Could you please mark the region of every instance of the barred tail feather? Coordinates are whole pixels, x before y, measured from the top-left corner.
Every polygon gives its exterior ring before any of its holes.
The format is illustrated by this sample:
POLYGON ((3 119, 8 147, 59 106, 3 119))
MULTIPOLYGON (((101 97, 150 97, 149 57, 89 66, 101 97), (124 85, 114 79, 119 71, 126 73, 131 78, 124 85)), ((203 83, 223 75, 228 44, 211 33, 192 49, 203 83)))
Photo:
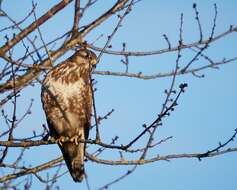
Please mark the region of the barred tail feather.
POLYGON ((80 143, 77 154, 73 159, 71 163, 71 172, 70 172, 74 181, 77 182, 81 182, 83 180, 84 176, 84 144, 80 143))
POLYGON ((77 146, 75 143, 67 142, 60 146, 60 147, 64 157, 64 159, 71 175, 74 181, 77 182, 82 182, 82 181, 84 177, 84 155, 85 147, 84 143, 79 143, 77 146))

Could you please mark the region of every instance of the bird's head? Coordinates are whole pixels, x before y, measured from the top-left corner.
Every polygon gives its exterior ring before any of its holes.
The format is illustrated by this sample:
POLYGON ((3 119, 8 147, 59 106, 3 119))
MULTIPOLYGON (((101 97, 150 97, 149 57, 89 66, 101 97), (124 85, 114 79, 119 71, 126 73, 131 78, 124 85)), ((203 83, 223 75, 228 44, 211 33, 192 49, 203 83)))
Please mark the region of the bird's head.
POLYGON ((89 61, 90 64, 92 68, 95 68, 97 63, 98 62, 97 57, 95 53, 87 49, 83 48, 77 51, 77 55, 89 61))

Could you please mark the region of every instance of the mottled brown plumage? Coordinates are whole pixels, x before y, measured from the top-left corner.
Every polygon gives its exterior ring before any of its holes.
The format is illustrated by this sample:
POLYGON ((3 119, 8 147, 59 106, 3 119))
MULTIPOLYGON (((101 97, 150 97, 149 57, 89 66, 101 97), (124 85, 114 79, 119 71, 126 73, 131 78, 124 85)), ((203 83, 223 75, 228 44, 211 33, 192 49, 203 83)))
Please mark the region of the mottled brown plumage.
MULTIPOLYGON (((97 58, 94 53, 86 49, 82 49, 78 51, 68 59, 55 67, 48 73, 43 82, 42 89, 42 94, 41 96, 44 110, 46 115, 51 137, 57 139, 66 137, 73 138, 78 137, 83 140, 87 139, 89 134, 90 123, 92 104, 92 94, 90 84, 90 75, 97 58)), ((67 141, 63 143, 58 143, 61 150, 70 173, 75 182, 80 182, 83 180, 84 172, 84 161, 85 143, 79 143, 67 141)))

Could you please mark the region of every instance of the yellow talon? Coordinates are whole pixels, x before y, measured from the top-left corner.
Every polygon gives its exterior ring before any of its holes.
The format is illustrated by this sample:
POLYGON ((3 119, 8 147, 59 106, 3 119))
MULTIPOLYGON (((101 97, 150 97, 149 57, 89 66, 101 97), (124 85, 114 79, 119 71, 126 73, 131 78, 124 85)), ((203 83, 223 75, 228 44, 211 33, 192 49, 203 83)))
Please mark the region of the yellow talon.
POLYGON ((56 139, 52 137, 51 140, 51 141, 56 143, 60 145, 61 147, 63 143, 67 142, 71 142, 76 144, 77 146, 79 143, 80 136, 76 135, 72 137, 65 136, 67 137, 63 136, 60 136, 60 138, 56 139))
POLYGON ((76 135, 74 136, 71 138, 70 137, 70 142, 74 142, 77 146, 79 143, 78 144, 79 137, 76 135))
POLYGON ((70 138, 63 136, 62 136, 55 141, 55 142, 61 146, 63 146, 61 145, 69 139, 70 138))

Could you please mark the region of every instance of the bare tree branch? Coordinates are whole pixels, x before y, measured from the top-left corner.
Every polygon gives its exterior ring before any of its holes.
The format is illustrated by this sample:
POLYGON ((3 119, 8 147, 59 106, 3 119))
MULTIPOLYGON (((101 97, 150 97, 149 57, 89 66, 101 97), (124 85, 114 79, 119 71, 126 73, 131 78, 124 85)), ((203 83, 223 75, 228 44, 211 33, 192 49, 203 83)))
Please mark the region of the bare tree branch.
POLYGON ((9 180, 24 176, 30 174, 35 174, 40 171, 50 168, 54 165, 58 163, 63 161, 63 157, 58 157, 60 158, 55 159, 41 165, 31 168, 26 169, 20 172, 13 174, 5 175, 7 176, 0 177, 0 181, 1 183, 6 181, 9 180))
MULTIPOLYGON (((237 32, 237 26, 233 26, 231 25, 229 29, 215 36, 214 35, 212 39, 208 38, 201 41, 197 41, 187 44, 183 44, 179 47, 179 45, 178 45, 174 47, 170 47, 163 49, 152 51, 147 51, 141 52, 143 51, 118 51, 108 50, 104 50, 104 53, 115 55, 119 55, 134 56, 146 56, 163 54, 169 52, 179 51, 178 50, 179 48, 183 49, 194 47, 201 45, 204 45, 208 43, 212 43, 229 35, 232 33, 237 32)), ((102 48, 94 46, 95 45, 89 44, 87 46, 96 51, 102 52, 102 48)))
POLYGON ((55 14, 59 11, 61 10, 67 5, 71 2, 73 1, 71 0, 62 0, 62 1, 53 7, 37 20, 31 24, 20 33, 11 40, 6 43, 5 45, 0 48, 0 56, 3 55, 17 43, 22 39, 32 32, 34 30, 39 26, 45 22, 55 14))

